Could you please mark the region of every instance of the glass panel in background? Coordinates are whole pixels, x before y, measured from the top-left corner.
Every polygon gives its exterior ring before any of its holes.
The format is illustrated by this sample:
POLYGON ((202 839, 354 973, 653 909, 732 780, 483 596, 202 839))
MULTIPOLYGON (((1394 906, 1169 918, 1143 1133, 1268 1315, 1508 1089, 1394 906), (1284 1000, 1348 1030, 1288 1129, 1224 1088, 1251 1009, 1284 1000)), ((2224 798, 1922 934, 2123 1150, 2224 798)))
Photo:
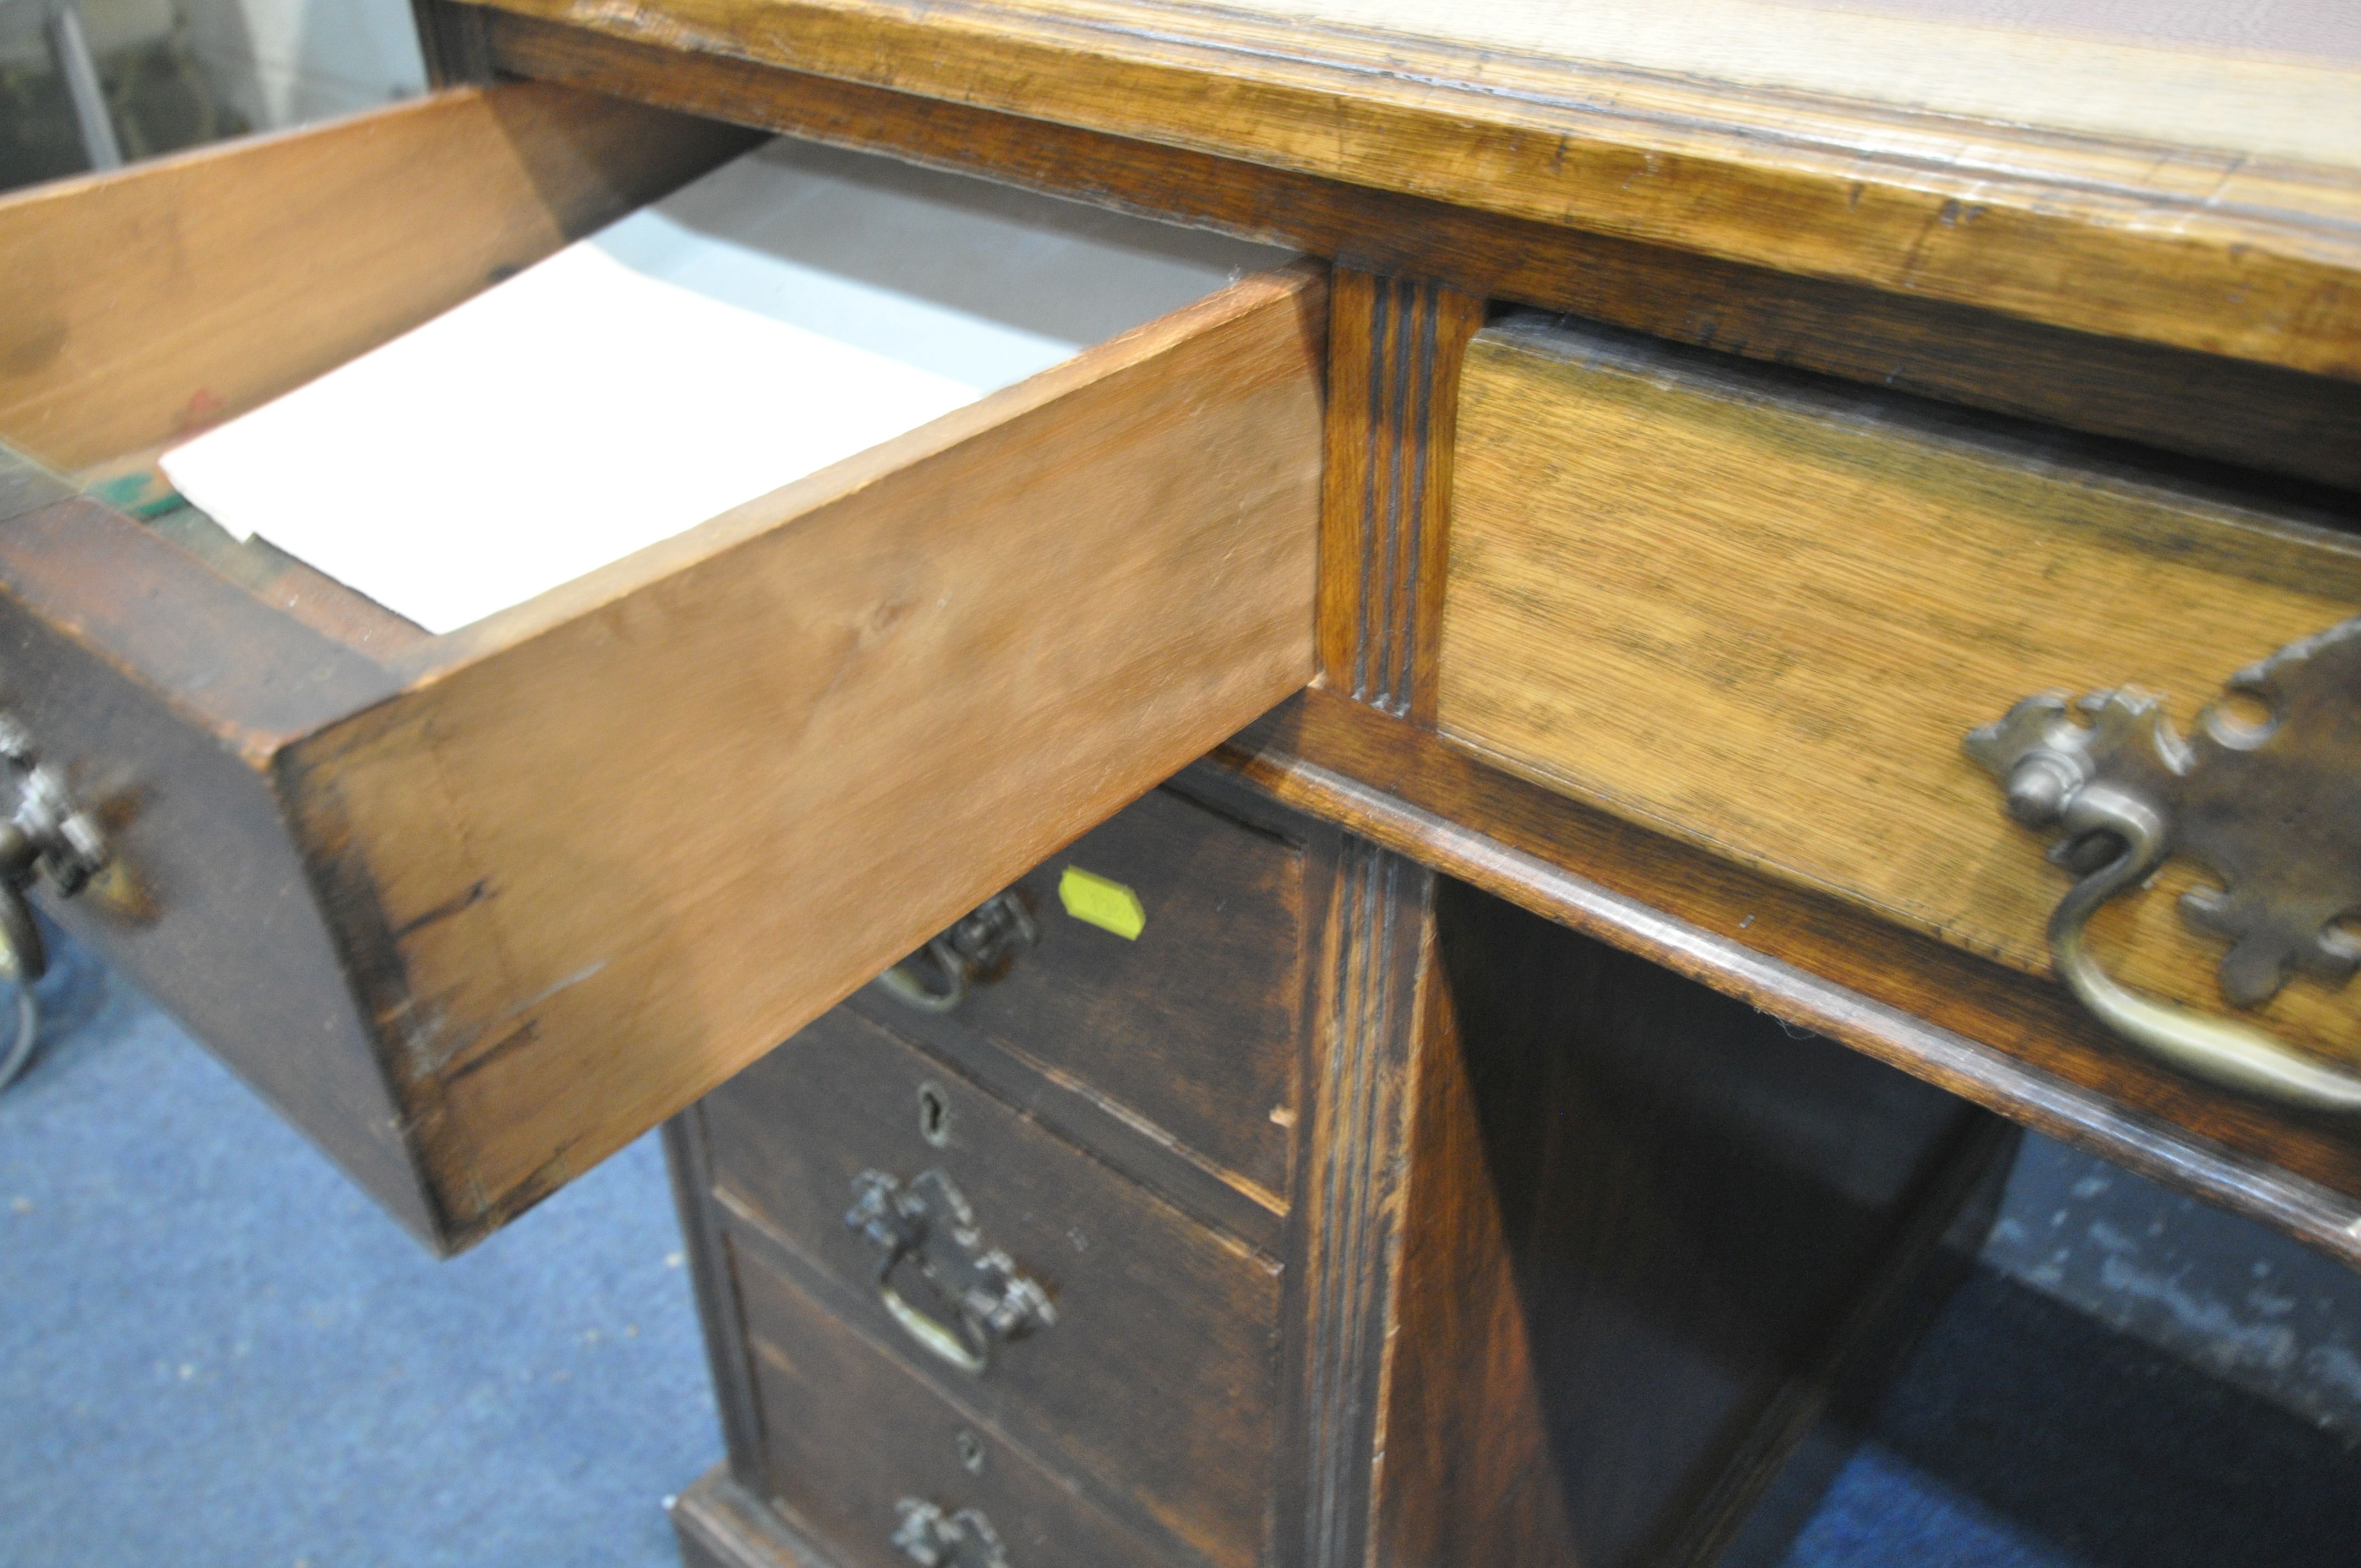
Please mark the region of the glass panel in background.
MULTIPOLYGON (((278 129, 352 113, 423 92, 424 71, 406 0, 72 0, 122 157, 131 161, 255 131, 278 129)), ((0 0, 0 191, 79 173, 93 166, 60 65, 58 33, 49 19, 60 0, 0 0)))

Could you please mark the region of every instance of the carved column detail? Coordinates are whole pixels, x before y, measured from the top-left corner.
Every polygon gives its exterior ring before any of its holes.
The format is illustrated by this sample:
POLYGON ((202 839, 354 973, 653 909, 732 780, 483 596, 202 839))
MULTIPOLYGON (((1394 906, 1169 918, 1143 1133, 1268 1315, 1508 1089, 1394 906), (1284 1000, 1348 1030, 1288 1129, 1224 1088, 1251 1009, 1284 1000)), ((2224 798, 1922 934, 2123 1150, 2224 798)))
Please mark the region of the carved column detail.
POLYGON ((1334 273, 1332 299, 1330 397, 1321 576, 1320 639, 1323 676, 1330 686, 1393 714, 1431 720, 1433 706, 1433 655, 1442 601, 1452 434, 1455 419, 1460 359, 1467 340, 1483 323, 1483 301, 1433 283, 1385 277, 1341 267, 1334 273))
POLYGON ((1397 1261, 1417 989, 1433 879, 1422 867, 1357 840, 1347 840, 1340 856, 1314 1058, 1316 1092, 1302 1195, 1306 1214, 1298 1252, 1304 1330, 1298 1369, 1305 1470, 1301 1496, 1301 1562, 1314 1568, 1357 1566, 1367 1554, 1371 1466, 1382 1447, 1382 1354, 1397 1261))

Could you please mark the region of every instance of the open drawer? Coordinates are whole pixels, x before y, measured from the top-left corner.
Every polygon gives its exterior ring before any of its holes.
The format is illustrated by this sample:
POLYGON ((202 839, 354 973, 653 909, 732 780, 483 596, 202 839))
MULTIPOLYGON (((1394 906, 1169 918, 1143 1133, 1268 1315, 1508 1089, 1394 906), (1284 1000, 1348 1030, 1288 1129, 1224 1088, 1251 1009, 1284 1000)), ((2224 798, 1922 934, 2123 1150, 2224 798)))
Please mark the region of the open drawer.
MULTIPOLYGON (((74 897, 35 892, 62 924, 104 950, 420 1234, 442 1250, 466 1245, 735 1072, 997 889, 1308 681, 1311 672, 1324 285, 1304 264, 1259 274, 554 590, 435 637, 287 558, 177 538, 85 493, 41 505, 23 488, 0 528, 0 702, 105 830, 111 870, 74 897)), ((34 192, 0 203, 0 439, 60 473, 105 476, 196 423, 256 405, 403 331, 742 148, 743 133, 584 93, 519 84, 456 92, 357 120, 34 192)))

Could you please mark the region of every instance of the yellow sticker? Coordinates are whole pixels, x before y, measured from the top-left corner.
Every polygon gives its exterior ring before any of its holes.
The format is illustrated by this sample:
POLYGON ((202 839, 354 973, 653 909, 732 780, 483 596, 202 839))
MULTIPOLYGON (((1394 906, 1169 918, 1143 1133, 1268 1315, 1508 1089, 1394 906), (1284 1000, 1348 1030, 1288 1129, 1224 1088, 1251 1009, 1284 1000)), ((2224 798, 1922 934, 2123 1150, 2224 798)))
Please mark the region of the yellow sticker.
POLYGON ((1127 940, 1137 939, 1144 928, 1146 914, 1135 892, 1127 886, 1070 865, 1063 870, 1059 885, 1059 896, 1068 916, 1110 932, 1127 940))

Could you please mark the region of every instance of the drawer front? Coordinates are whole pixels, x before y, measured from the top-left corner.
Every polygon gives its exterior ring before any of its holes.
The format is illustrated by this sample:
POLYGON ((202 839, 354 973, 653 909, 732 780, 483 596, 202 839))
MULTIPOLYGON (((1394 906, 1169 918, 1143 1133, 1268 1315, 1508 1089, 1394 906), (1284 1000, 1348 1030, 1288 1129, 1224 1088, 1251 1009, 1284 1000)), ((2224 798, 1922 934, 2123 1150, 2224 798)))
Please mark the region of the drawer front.
MULTIPOLYGON (((60 919, 116 959, 436 1247, 465 1246, 716 1085, 952 920, 1296 690, 1311 676, 1324 284, 1304 266, 1258 275, 597 572, 446 636, 382 639, 386 618, 266 599, 96 501, 66 501, 0 524, 0 698, 38 714, 34 743, 104 809, 137 900, 51 899, 60 919)), ((0 262, 105 292, 155 232, 179 236, 170 276, 124 294, 160 320, 133 345, 99 328, 109 294, 4 367, 0 442, 79 464, 268 397, 359 348, 353 322, 389 334, 720 159, 743 134, 563 89, 522 85, 451 93, 371 117, 0 200, 0 262), (380 180, 388 162, 436 170, 431 181, 380 180)))
MULTIPOLYGON (((953 1015, 1019 1056, 1081 1081, 1159 1127, 1268 1206, 1281 1204, 1297 1105, 1297 1048, 1307 922, 1303 848, 1167 789, 1152 793, 1028 874, 1017 886, 1040 934, 997 981, 973 987, 953 1015), (1113 883, 1137 900, 1137 935, 1119 934, 1126 905, 1096 923, 1070 912, 1060 887, 1071 872, 1113 883)), ((1071 895, 1085 915, 1105 916, 1082 890, 1071 895)))
MULTIPOLYGON (((2361 554, 2350 540, 2242 503, 2113 469, 1945 417, 1609 337, 1516 320, 1477 336, 1465 367, 1439 667, 1439 724, 1452 739, 1530 778, 2032 971, 2048 969, 2045 927, 2070 880, 2006 814, 1995 782, 1962 751, 1963 737, 2028 695, 2135 686, 2163 696, 2181 733, 2235 671, 2361 609, 2361 554)), ((2151 893, 2108 905, 2092 929, 2103 961, 2130 983, 2217 1014, 2219 944, 2188 931, 2174 905, 2191 875, 2176 861, 2151 893)), ((2350 1058, 2361 1036, 2361 992, 2298 980, 2260 1014, 2285 1038, 2350 1058)))
MULTIPOLYGON (((838 1009, 706 1099, 715 1181, 725 1206, 832 1278, 851 1321, 983 1416, 1085 1474, 1213 1563, 1252 1563, 1262 1549, 1275 1431, 1279 1279, 1278 1266, 1224 1241, 870 1022, 838 1009), (876 1250, 844 1223, 861 1176, 880 1170, 908 1187, 928 1171, 942 1172, 971 1206, 983 1247, 999 1249, 1048 1295, 1056 1321, 997 1345, 980 1376, 955 1368, 920 1344, 880 1299, 876 1250)), ((905 1299, 939 1320, 950 1317, 906 1264, 894 1277, 905 1299)))
POLYGON ((975 1416, 955 1407, 774 1270, 740 1250, 736 1273, 746 1315, 748 1354, 763 1430, 763 1481, 785 1514, 849 1568, 908 1568, 914 1559, 895 1544, 895 1532, 908 1530, 911 1503, 952 1519, 966 1510, 980 1514, 1005 1553, 1006 1568, 1102 1568, 1152 1562, 1157 1555, 975 1416))

